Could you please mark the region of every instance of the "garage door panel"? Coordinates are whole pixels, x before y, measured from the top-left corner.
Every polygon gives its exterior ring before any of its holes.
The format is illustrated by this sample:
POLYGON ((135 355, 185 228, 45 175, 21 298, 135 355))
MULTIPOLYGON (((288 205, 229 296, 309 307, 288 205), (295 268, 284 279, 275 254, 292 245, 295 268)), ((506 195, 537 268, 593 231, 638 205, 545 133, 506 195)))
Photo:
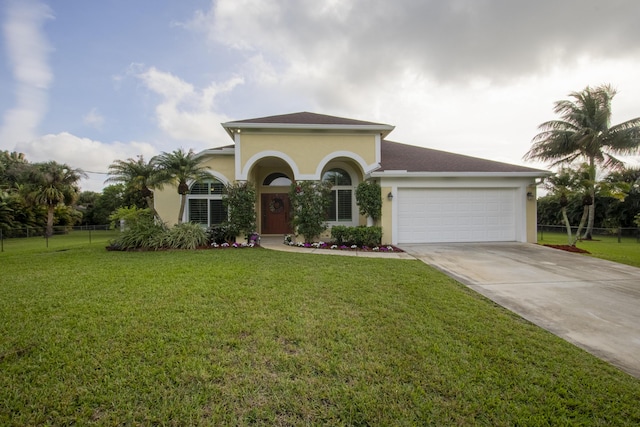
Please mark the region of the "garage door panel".
POLYGON ((447 242, 516 241, 515 189, 420 189, 410 188, 398 190, 398 210, 399 214, 398 231, 398 241, 402 243, 447 242))

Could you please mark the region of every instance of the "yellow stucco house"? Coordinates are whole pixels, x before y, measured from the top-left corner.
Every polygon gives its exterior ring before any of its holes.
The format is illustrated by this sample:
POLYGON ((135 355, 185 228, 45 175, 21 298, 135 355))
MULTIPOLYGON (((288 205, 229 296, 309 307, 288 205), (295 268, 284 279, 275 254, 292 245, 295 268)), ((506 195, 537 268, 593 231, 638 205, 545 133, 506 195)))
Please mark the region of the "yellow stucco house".
MULTIPOLYGON (((327 218, 329 225, 365 225, 367 220, 359 214, 354 190, 361 181, 374 180, 381 186, 383 203, 382 217, 378 223, 383 229, 383 243, 397 244, 410 243, 514 241, 536 242, 536 180, 547 175, 546 171, 388 141, 387 137, 395 127, 390 125, 303 112, 222 123, 234 143, 230 145, 198 152, 211 175, 211 180, 191 183, 184 220, 197 222, 207 227, 227 219, 221 202, 223 186, 234 181, 249 181, 255 184, 258 194, 257 206, 258 232, 263 235, 282 235, 290 233, 288 192, 291 182, 303 180, 329 180, 333 183, 332 202, 327 218)), ((154 193, 156 210, 166 222, 176 218, 179 210, 179 196, 173 187, 154 193)))

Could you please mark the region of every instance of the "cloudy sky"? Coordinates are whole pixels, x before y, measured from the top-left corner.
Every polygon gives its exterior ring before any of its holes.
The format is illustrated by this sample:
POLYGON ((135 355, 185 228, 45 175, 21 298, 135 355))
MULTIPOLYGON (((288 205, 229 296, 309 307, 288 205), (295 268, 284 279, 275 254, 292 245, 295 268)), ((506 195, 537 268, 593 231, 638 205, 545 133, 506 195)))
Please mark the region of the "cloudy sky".
POLYGON ((305 111, 396 125, 390 140, 517 164, 521 164, 540 123, 554 118, 552 103, 586 87, 609 83, 619 90, 613 104, 613 124, 640 116, 640 2, 636 0, 339 0, 118 0, 100 1, 4 0, 0 5, 2 48, 0 59, 0 150, 23 151, 31 162, 54 160, 87 170, 91 179, 82 182, 83 190, 101 190, 109 163, 141 154, 146 157, 180 148, 199 150, 232 143, 219 124, 226 121, 305 111))

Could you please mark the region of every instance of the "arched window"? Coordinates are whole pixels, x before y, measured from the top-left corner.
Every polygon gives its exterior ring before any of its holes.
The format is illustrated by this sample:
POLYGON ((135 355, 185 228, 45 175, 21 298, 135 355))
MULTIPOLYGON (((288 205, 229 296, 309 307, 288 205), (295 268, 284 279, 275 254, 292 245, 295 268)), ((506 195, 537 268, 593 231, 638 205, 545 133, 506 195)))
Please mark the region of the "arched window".
POLYGON ((331 202, 327 218, 329 222, 349 222, 353 221, 353 189, 351 177, 345 170, 338 168, 334 168, 327 171, 323 174, 322 180, 332 183, 331 202))
POLYGON ((222 203, 222 196, 224 189, 224 184, 215 178, 194 182, 191 186, 188 196, 187 221, 195 222, 207 227, 225 222, 227 218, 227 212, 222 203))
POLYGON ((290 186, 292 182, 290 178, 286 175, 282 173, 273 173, 268 175, 263 182, 263 186, 290 186))

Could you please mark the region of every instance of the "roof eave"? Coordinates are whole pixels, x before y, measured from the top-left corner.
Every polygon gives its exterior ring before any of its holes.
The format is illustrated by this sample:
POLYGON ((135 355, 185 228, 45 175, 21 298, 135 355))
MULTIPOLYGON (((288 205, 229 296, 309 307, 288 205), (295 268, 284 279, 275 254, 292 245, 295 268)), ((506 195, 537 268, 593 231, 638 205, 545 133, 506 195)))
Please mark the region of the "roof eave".
POLYGON ((197 158, 208 155, 234 155, 235 153, 235 147, 220 147, 222 148, 218 148, 206 149, 196 153, 194 157, 197 158))
POLYGON ((234 138, 234 133, 247 129, 280 130, 321 130, 328 131, 355 131, 380 133, 384 139, 396 126, 377 124, 368 125, 316 124, 311 124, 263 123, 225 122, 221 124, 233 140, 234 138))

